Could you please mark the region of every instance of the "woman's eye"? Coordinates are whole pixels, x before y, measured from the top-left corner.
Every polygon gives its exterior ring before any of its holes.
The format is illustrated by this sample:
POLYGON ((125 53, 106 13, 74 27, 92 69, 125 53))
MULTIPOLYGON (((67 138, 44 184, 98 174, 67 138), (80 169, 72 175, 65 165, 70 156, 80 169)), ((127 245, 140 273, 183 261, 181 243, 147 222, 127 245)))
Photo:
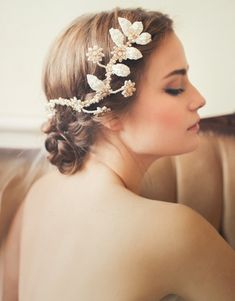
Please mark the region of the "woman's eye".
POLYGON ((165 92, 171 95, 176 96, 184 92, 184 89, 181 88, 177 89, 167 88, 169 89, 165 89, 165 92))

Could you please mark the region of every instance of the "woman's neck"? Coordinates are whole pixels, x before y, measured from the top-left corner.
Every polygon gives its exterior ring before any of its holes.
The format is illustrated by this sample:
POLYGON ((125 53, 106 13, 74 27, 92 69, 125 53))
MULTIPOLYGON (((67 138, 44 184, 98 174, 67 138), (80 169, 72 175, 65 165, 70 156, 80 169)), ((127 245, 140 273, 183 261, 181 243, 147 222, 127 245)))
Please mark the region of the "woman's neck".
POLYGON ((104 138, 97 140, 97 142, 92 145, 90 149, 90 153, 85 164, 86 168, 94 164, 99 165, 101 164, 102 168, 106 168, 110 175, 118 180, 120 184, 124 186, 128 189, 137 194, 140 194, 141 185, 144 175, 146 171, 151 164, 157 157, 142 155, 138 155, 134 153, 124 145, 117 135, 111 136, 107 139, 104 138))

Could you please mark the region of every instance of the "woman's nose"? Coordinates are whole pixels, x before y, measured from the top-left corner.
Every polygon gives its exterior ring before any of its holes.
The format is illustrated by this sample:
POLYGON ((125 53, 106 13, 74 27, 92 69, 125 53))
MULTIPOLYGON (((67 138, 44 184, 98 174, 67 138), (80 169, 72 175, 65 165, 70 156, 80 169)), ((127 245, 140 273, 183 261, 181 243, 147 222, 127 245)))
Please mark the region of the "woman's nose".
POLYGON ((193 91, 192 90, 191 100, 189 104, 189 109, 193 111, 196 110, 200 109, 201 108, 206 104, 206 100, 205 99, 196 88, 192 85, 193 91))

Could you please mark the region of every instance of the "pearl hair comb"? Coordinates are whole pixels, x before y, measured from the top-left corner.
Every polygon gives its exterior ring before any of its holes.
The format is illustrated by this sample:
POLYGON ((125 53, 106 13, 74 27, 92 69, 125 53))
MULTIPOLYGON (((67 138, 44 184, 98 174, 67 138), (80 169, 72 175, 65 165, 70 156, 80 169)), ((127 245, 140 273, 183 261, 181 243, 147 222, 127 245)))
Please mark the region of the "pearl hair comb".
POLYGON ((75 111, 98 115, 105 112, 111 111, 111 109, 105 106, 96 108, 96 110, 87 110, 86 108, 95 103, 99 103, 102 99, 111 94, 116 94, 120 92, 125 97, 132 96, 136 90, 135 83, 130 80, 125 80, 124 85, 116 90, 112 90, 111 85, 111 81, 112 73, 120 77, 127 77, 130 73, 130 69, 127 65, 120 63, 125 59, 137 60, 143 57, 140 51, 131 45, 134 43, 141 45, 148 44, 151 40, 151 36, 148 32, 143 32, 143 23, 139 21, 134 22, 133 24, 125 18, 118 17, 118 21, 123 32, 123 33, 118 29, 111 28, 109 31, 112 40, 115 44, 111 52, 112 56, 107 65, 101 63, 104 56, 103 49, 97 46, 89 47, 86 55, 88 60, 93 62, 106 70, 105 79, 103 80, 98 79, 95 75, 87 74, 87 81, 92 90, 96 91, 95 95, 90 99, 82 100, 75 97, 69 99, 61 98, 49 100, 46 106, 49 118, 55 114, 55 105, 69 106, 72 107, 75 111))

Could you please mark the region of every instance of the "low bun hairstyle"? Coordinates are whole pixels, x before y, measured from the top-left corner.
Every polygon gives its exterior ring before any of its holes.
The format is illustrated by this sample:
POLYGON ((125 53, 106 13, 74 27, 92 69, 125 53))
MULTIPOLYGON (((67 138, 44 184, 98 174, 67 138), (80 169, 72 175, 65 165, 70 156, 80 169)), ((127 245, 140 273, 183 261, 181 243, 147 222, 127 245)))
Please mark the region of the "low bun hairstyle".
POLYGON ((72 174, 81 168, 85 156, 88 152, 90 146, 93 140, 93 136, 97 128, 94 124, 93 120, 89 118, 89 116, 84 115, 79 117, 79 122, 76 118, 71 112, 64 112, 67 114, 60 114, 58 117, 60 118, 54 118, 47 122, 43 127, 44 133, 48 134, 45 144, 46 149, 49 153, 48 158, 51 163, 57 166, 60 172, 64 174, 72 174))
MULTIPOLYGON (((172 25, 173 21, 165 14, 155 11, 148 11, 141 8, 129 9, 124 9, 116 8, 110 11, 104 11, 99 13, 82 15, 74 20, 56 39, 52 45, 46 58, 43 73, 43 87, 47 99, 66 98, 76 97, 83 100, 94 93, 88 84, 86 78, 87 73, 95 75, 100 79, 104 79, 105 73, 103 68, 87 60, 86 54, 89 47, 98 46, 102 48, 105 55, 102 62, 105 66, 109 61, 111 56, 111 52, 114 45, 109 33, 110 28, 119 28, 118 17, 122 17, 127 19, 132 23, 136 21, 142 21, 145 31, 150 33, 152 37, 152 41, 146 45, 134 45, 144 55, 141 59, 136 61, 128 60, 122 62, 130 67, 131 72, 127 79, 134 81, 137 87, 136 93, 127 100, 120 94, 111 94, 102 100, 102 106, 104 105, 111 108, 111 112, 104 113, 110 117, 119 116, 127 111, 138 94, 138 84, 149 57, 167 35, 173 31, 172 25)), ((72 174, 81 169, 87 155, 90 147, 95 140, 98 133, 102 133, 102 117, 95 116, 82 112, 76 112, 70 107, 57 105, 55 115, 44 124, 42 128, 43 132, 47 134, 45 145, 47 151, 49 161, 56 166, 62 174, 72 174)), ((111 85, 113 89, 117 89, 123 85, 123 78, 113 75, 111 85)), ((89 109, 95 109, 98 104, 92 104, 89 109)))

